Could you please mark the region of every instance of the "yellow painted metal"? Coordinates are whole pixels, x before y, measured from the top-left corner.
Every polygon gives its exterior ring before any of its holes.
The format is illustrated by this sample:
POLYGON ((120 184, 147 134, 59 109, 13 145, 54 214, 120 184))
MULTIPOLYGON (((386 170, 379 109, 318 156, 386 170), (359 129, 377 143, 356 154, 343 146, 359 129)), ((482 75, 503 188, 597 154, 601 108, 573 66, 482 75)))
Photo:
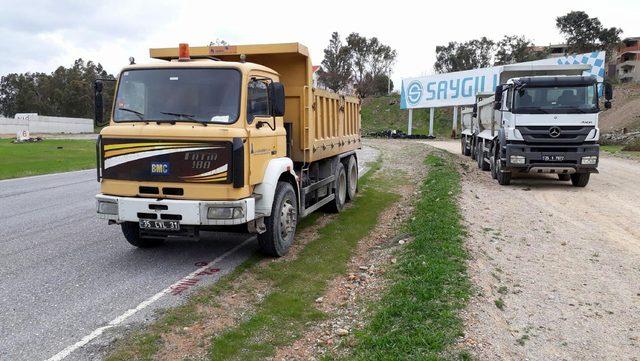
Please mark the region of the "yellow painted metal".
MULTIPOLYGON (((281 44, 266 44, 190 47, 191 58, 198 59, 214 57, 224 62, 240 62, 243 57, 247 65, 258 64, 273 70, 279 74, 280 80, 285 85, 286 101, 284 122, 292 125, 292 159, 297 162, 311 162, 361 148, 360 127, 360 103, 359 98, 339 95, 330 91, 312 88, 312 65, 308 50, 304 45, 297 43, 285 43, 281 44)), ((178 48, 168 48, 150 49, 150 57, 158 59, 167 60, 178 59, 178 48)))

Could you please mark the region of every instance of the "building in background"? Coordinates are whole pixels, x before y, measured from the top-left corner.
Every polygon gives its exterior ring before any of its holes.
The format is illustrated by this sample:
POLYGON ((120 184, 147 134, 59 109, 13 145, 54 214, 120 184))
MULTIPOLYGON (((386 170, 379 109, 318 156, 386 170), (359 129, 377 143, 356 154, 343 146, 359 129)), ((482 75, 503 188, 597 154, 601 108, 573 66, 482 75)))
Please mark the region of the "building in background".
POLYGON ((616 58, 616 74, 619 81, 623 83, 632 82, 640 82, 640 37, 629 37, 622 40, 624 46, 619 49, 616 58))

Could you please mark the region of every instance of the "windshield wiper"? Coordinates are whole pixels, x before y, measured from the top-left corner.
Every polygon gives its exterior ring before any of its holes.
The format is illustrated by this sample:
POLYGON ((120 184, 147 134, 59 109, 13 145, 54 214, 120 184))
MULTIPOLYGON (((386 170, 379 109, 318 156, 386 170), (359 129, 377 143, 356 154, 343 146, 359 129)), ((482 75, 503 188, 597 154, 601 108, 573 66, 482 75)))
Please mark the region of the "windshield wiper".
POLYGON ((145 115, 141 112, 135 110, 122 107, 119 107, 118 110, 120 110, 128 112, 133 113, 138 116, 140 120, 143 120, 144 116, 145 115))
MULTIPOLYGON (((195 116, 196 115, 183 113, 164 112, 160 112, 160 114, 171 115, 175 117, 184 118, 185 118, 193 122, 199 123, 201 124, 208 125, 206 121, 196 119, 195 116)), ((179 121, 181 120, 179 119, 175 119, 177 120, 171 120, 172 122, 179 121)))
MULTIPOLYGON (((206 126, 208 125, 206 121, 199 120, 195 118, 194 119, 195 115, 183 113, 167 112, 159 112, 162 114, 179 117, 180 118, 185 118, 189 120, 190 121, 197 122, 205 125, 206 126)), ((170 122, 180 121, 180 119, 175 119, 177 120, 170 120, 170 122)))

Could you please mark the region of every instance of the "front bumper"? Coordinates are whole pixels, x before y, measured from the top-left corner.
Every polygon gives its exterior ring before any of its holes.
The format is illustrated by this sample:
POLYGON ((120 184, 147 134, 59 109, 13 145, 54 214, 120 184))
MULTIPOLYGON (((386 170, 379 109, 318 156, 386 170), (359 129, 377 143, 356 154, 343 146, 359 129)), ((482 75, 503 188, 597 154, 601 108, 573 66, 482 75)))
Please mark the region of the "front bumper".
POLYGON ((255 219, 255 198, 248 198, 232 201, 211 201, 181 200, 146 198, 122 197, 96 194, 98 217, 119 223, 126 222, 138 222, 143 219, 177 221, 182 225, 234 225, 245 224, 255 219), (215 219, 209 218, 209 208, 233 208, 237 212, 230 212, 234 218, 215 219))
POLYGON ((505 152, 506 167, 517 172, 550 173, 597 173, 597 169, 599 158, 599 144, 586 144, 574 145, 570 144, 560 145, 546 145, 507 144, 505 152), (583 157, 596 157, 595 164, 582 164, 583 157), (512 163, 512 156, 525 158, 525 163, 512 163), (546 160, 545 157, 555 157, 562 156, 564 160, 558 161, 546 160))

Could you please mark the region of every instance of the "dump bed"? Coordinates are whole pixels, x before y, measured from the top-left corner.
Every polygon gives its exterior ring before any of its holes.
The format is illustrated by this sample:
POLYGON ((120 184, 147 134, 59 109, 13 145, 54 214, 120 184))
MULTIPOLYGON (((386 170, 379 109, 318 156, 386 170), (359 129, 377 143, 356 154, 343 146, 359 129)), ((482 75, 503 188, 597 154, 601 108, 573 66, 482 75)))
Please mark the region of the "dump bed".
MULTIPOLYGON (((298 43, 287 43, 283 44, 239 45, 190 47, 191 58, 201 58, 214 57, 223 61, 240 62, 243 54, 246 62, 261 64, 274 70, 280 74, 280 81, 284 84, 286 99, 284 121, 291 134, 291 158, 296 162, 311 162, 361 148, 360 129, 360 101, 357 97, 344 96, 325 90, 312 88, 312 64, 306 47, 298 43)), ((178 58, 178 48, 150 49, 150 57, 158 59, 169 60, 178 58)))

